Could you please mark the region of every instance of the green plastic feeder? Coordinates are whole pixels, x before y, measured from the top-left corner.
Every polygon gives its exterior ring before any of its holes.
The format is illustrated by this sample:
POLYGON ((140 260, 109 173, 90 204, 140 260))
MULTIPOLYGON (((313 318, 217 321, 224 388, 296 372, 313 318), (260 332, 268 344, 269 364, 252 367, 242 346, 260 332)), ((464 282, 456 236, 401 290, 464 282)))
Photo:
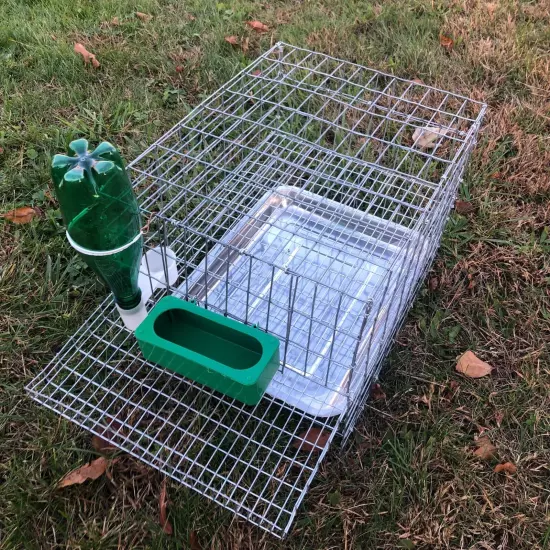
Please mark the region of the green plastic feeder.
POLYGON ((137 329, 135 334, 144 357, 150 361, 250 405, 258 403, 279 366, 279 339, 255 327, 251 327, 173 296, 168 296, 161 299, 137 329))

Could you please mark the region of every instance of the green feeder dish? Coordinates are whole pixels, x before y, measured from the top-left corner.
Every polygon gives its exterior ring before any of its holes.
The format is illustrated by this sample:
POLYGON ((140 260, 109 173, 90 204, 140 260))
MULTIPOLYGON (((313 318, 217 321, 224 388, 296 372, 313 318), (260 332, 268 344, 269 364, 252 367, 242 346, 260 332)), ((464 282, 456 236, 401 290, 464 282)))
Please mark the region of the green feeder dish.
POLYGON ((168 296, 161 299, 134 332, 144 357, 150 361, 214 389, 249 405, 258 403, 279 366, 279 339, 255 327, 251 327, 173 296, 168 296))

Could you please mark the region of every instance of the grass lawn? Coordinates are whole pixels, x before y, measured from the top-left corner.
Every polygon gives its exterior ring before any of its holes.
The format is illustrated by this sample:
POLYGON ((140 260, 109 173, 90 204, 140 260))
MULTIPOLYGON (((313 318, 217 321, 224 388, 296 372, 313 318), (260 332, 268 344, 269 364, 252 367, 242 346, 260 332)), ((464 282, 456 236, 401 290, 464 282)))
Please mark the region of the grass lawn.
POLYGON ((35 206, 42 214, 26 226, 0 221, 0 549, 109 549, 114 548, 269 549, 472 548, 486 550, 550 548, 550 6, 546 0, 379 0, 275 0, 271 2, 190 0, 1 0, 0 11, 0 213, 19 206, 35 206), (173 536, 165 535, 157 522, 161 475, 127 456, 121 456, 110 477, 62 490, 53 489, 59 477, 96 456, 89 434, 29 401, 22 388, 50 359, 106 292, 68 247, 49 179, 49 158, 77 137, 115 142, 130 160, 198 103, 278 39, 473 97, 490 104, 478 146, 460 190, 461 199, 472 203, 474 212, 451 215, 436 263, 386 363, 380 383, 386 397, 369 401, 348 447, 330 451, 286 541, 277 540, 175 483, 167 482, 173 536), (471 381, 454 372, 455 358, 468 348, 495 367, 491 377, 471 381), (473 455, 476 438, 484 432, 498 449, 494 458, 483 462, 473 455), (100 68, 87 67, 72 49, 79 41, 98 57, 100 68), (508 460, 518 466, 514 475, 494 474, 494 465, 508 460), (229 34, 250 40, 246 53, 224 41, 229 34), (253 18, 267 24, 272 31, 260 35, 244 24, 253 18), (440 46, 440 34, 453 38, 452 50, 440 46), (145 22, 134 15, 136 10, 154 16, 145 22))

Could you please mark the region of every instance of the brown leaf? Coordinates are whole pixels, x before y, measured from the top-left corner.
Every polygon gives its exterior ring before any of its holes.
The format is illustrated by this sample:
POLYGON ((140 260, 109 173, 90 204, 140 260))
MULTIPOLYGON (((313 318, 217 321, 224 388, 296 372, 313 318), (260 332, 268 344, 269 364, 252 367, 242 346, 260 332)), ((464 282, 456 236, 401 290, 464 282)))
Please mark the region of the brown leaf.
POLYGON ((477 448, 474 452, 474 455, 482 460, 488 460, 492 458, 497 449, 490 440, 488 436, 480 436, 476 442, 477 448))
POLYGON ((246 54, 248 52, 249 48, 249 39, 248 37, 244 37, 241 43, 241 48, 242 52, 246 54))
POLYGON ((249 26, 256 31, 260 33, 269 32, 269 27, 266 25, 260 22, 260 21, 255 20, 253 21, 248 21, 247 24, 249 26))
POLYGON ((422 79, 418 78, 415 78, 411 81, 417 84, 424 85, 425 85, 425 84, 422 79))
POLYGON ((371 397, 376 401, 381 401, 386 399, 386 395, 381 386, 379 383, 375 383, 371 391, 371 397))
POLYGON ((85 64, 91 63, 94 68, 99 68, 100 64, 93 53, 89 52, 81 43, 74 43, 74 49, 75 53, 82 55, 85 64))
POLYGON ((120 22, 118 17, 115 16, 110 22, 111 25, 114 26, 120 26, 120 22))
POLYGON ((423 149, 428 148, 432 148, 436 145, 436 141, 441 137, 446 136, 447 130, 443 128, 437 127, 426 127, 424 128, 416 128, 414 132, 412 137, 414 144, 423 149))
POLYGON ((185 18, 189 21, 191 22, 196 20, 196 17, 191 14, 185 14, 185 18))
POLYGON ((456 200, 454 206, 457 213, 462 214, 467 214, 471 213, 475 211, 475 207, 470 202, 461 200, 456 200))
POLYGON ((145 22, 149 22, 153 17, 152 15, 141 12, 135 12, 136 16, 142 21, 145 22))
POLYGON ((109 460, 104 457, 99 457, 91 462, 80 467, 70 472, 61 479, 57 485, 57 488, 61 488, 77 484, 81 484, 90 479, 94 480, 102 476, 105 472, 109 464, 109 460))
POLYGON ((439 38, 440 42, 440 45, 450 52, 453 49, 454 43, 453 39, 445 35, 441 34, 439 38))
POLYGON ((159 498, 159 522, 165 533, 169 535, 173 535, 173 528, 167 517, 167 504, 168 504, 166 488, 166 478, 164 478, 161 487, 159 498))
POLYGON ((473 378, 478 378, 486 376, 490 374, 493 368, 492 366, 478 358, 472 351, 468 350, 459 358, 456 366, 456 370, 468 377, 473 378))
POLYGON ((439 279, 436 277, 431 277, 428 282, 429 289, 432 291, 435 291, 439 286, 439 279))
POLYGON ((517 471, 517 466, 511 462, 507 462, 505 463, 499 464, 495 466, 494 471, 496 473, 504 472, 510 474, 515 474, 517 471))
POLYGON ((103 453, 108 453, 116 450, 116 447, 112 443, 105 439, 99 436, 94 434, 92 438, 92 447, 97 451, 103 453))
POLYGON ((0 154, 3 154, 4 152, 4 148, 2 147, 0 147, 0 154))
POLYGON ((229 36, 227 36, 223 39, 227 42, 232 45, 237 46, 239 43, 238 37, 233 35, 229 36))
POLYGON ((330 437, 330 433, 318 428, 313 427, 308 430, 299 434, 297 438, 294 441, 293 446, 299 450, 319 452, 325 447, 330 437))
POLYGON ((504 418, 504 413, 501 411, 497 411, 496 413, 495 411, 494 417, 498 427, 501 427, 502 422, 504 418))
POLYGON ((202 550, 202 547, 198 539, 198 537, 195 531, 193 529, 189 534, 189 544, 190 550, 202 550))
POLYGON ((261 74, 261 69, 260 71, 259 69, 254 71, 250 74, 253 76, 260 76, 261 74))
POLYGON ((28 206, 20 207, 7 212, 1 215, 0 216, 9 221, 16 224, 26 224, 32 221, 38 214, 38 210, 28 206))
POLYGON ((179 73, 183 72, 184 68, 182 65, 177 65, 175 68, 176 72, 179 73))

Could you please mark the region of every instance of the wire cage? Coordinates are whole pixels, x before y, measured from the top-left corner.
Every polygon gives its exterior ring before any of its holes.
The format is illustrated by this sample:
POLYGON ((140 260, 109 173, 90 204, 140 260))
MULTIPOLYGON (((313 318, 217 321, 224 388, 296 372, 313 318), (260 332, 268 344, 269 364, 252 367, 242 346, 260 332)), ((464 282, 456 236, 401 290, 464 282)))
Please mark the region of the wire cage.
POLYGON ((485 105, 451 93, 279 42, 195 109, 129 165, 146 222, 145 247, 169 246, 177 259, 179 279, 153 291, 149 306, 169 293, 273 334, 281 341, 281 365, 261 402, 253 408, 145 361, 132 334, 124 328, 110 299, 106 300, 27 389, 34 399, 275 535, 285 536, 304 496, 335 436, 344 443, 353 429, 372 382, 434 256, 485 111, 485 105))

